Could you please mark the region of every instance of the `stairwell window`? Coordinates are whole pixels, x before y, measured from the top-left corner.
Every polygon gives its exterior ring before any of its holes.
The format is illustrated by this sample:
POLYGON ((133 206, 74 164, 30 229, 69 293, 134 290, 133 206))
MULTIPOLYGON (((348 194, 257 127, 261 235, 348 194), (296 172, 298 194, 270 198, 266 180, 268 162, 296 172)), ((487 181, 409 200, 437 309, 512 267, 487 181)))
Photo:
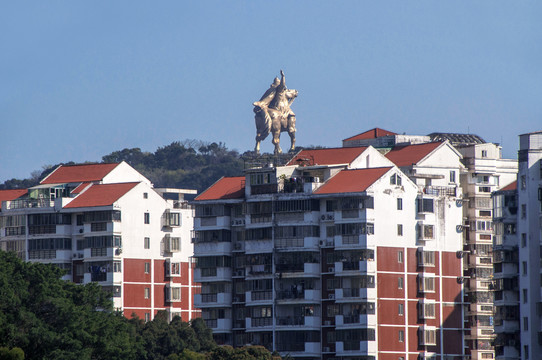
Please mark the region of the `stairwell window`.
POLYGON ((145 237, 144 240, 144 249, 150 249, 150 239, 149 237, 145 237))
POLYGON ((398 224, 397 227, 397 235, 399 236, 403 236, 403 226, 402 224, 398 224))
POLYGON ((150 264, 149 262, 145 262, 144 265, 144 270, 145 274, 149 274, 150 272, 150 264))
POLYGON ((150 297, 150 288, 146 287, 148 288, 144 288, 144 297, 145 299, 149 299, 150 297))
POLYGON ((403 200, 402 198, 398 198, 397 201, 397 210, 403 210, 403 200))
POLYGON ((150 224, 150 213, 146 213, 148 212, 144 213, 144 224, 150 224))

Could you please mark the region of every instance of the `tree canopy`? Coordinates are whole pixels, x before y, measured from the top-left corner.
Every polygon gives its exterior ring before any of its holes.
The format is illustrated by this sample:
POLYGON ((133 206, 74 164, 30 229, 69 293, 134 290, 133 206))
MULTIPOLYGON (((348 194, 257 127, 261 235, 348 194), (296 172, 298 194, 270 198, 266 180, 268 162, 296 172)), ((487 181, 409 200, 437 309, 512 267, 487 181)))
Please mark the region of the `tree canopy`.
POLYGON ((53 265, 23 262, 12 253, 0 251, 0 360, 43 359, 79 360, 120 359, 164 360, 187 359, 203 359, 207 360, 222 359, 240 360, 245 359, 272 359, 271 355, 265 348, 249 347, 238 349, 217 346, 213 339, 211 330, 206 327, 202 319, 194 319, 190 323, 184 322, 177 316, 169 323, 166 312, 159 312, 152 321, 145 322, 137 318, 128 319, 119 312, 113 310, 110 294, 105 292, 95 283, 80 285, 61 280, 64 271, 53 265))

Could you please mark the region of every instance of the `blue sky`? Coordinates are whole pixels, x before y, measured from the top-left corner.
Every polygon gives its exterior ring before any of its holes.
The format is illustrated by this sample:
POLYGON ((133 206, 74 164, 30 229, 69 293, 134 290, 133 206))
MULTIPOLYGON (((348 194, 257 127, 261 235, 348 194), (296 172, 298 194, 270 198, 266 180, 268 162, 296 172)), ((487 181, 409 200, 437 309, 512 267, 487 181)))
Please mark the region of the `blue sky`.
MULTIPOLYGON (((518 134, 542 130, 542 1, 355 1, 91 1, 83 2, 49 1, 1 2, 0 15, 0 182, 13 178, 24 178, 46 165, 70 161, 100 161, 102 156, 124 148, 140 147, 144 151, 153 151, 174 141, 188 139, 221 142, 241 152, 254 148, 255 128, 251 103, 260 97, 281 68, 285 70, 288 87, 300 91, 292 107, 297 115, 297 145, 341 146, 341 140, 374 127, 420 135, 437 131, 475 133, 489 141, 502 143, 505 157, 516 157, 518 134)), ((269 137, 261 150, 273 151, 269 137)), ((282 147, 288 147, 288 135, 282 134, 282 147)))

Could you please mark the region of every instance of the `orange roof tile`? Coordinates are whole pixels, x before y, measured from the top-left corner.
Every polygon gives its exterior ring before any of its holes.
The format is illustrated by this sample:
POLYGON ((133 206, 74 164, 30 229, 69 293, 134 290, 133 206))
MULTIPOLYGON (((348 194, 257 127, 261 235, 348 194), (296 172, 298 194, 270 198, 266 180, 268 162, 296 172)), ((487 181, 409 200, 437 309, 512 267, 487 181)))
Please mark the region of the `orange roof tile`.
POLYGON ((28 189, 15 189, 11 190, 0 190, 0 203, 3 201, 9 201, 14 200, 28 193, 28 189))
POLYGON ((366 147, 350 147, 346 148, 332 148, 309 150, 302 150, 291 159, 286 165, 299 165, 304 163, 306 165, 321 165, 344 164, 350 164, 368 148, 366 147))
POLYGON ((117 163, 110 163, 108 164, 92 164, 72 165, 66 166, 62 165, 56 169, 39 183, 44 184, 53 184, 81 182, 100 181, 119 164, 117 163))
POLYGON ((392 149, 385 156, 396 165, 400 167, 405 166, 409 166, 418 162, 434 150, 444 142, 433 142, 431 143, 427 143, 401 146, 397 146, 392 149))
POLYGON ((72 189, 71 194, 78 194, 82 191, 88 186, 92 183, 88 182, 84 182, 79 185, 73 190, 72 189))
POLYGON ((240 176, 238 177, 223 177, 216 182, 210 187, 201 194, 195 198, 196 201, 205 200, 218 200, 233 199, 244 198, 245 192, 245 176, 240 176))
POLYGON ((518 180, 514 181, 508 185, 504 187, 501 189, 499 190, 502 191, 517 190, 517 181, 518 180))
POLYGON ((318 189, 315 192, 315 194, 327 194, 342 193, 363 192, 371 185, 391 169, 391 167, 385 167, 381 168, 370 168, 366 169, 344 170, 341 171, 336 175, 330 179, 318 189))
POLYGON ((372 139, 385 136, 392 135, 397 135, 397 133, 378 128, 375 128, 348 138, 343 140, 344 141, 361 140, 368 139, 372 139))
POLYGON ((77 197, 64 207, 66 208, 94 207, 111 205, 140 183, 136 182, 133 182, 131 183, 101 184, 92 185, 89 189, 77 197))

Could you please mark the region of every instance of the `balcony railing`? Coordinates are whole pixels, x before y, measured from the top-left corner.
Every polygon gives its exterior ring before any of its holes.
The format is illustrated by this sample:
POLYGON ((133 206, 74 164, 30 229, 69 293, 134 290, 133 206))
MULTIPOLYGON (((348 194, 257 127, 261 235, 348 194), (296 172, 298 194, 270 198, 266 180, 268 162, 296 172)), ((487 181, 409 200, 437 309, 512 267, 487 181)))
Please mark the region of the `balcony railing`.
POLYGON ((288 316, 284 317, 278 317, 277 320, 277 324, 281 326, 300 326, 304 325, 304 317, 302 316, 297 316, 291 317, 293 316, 288 316))
POLYGON ((442 186, 427 186, 423 187, 423 192, 428 195, 443 196, 450 196, 455 197, 456 195, 456 187, 442 186))
POLYGON ((272 298, 272 291, 268 290, 270 291, 252 291, 251 294, 251 300, 254 301, 271 300, 272 298))
POLYGON ((43 199, 25 199, 21 200, 6 201, 6 209, 32 208, 47 208, 54 207, 54 201, 47 200, 43 199))

